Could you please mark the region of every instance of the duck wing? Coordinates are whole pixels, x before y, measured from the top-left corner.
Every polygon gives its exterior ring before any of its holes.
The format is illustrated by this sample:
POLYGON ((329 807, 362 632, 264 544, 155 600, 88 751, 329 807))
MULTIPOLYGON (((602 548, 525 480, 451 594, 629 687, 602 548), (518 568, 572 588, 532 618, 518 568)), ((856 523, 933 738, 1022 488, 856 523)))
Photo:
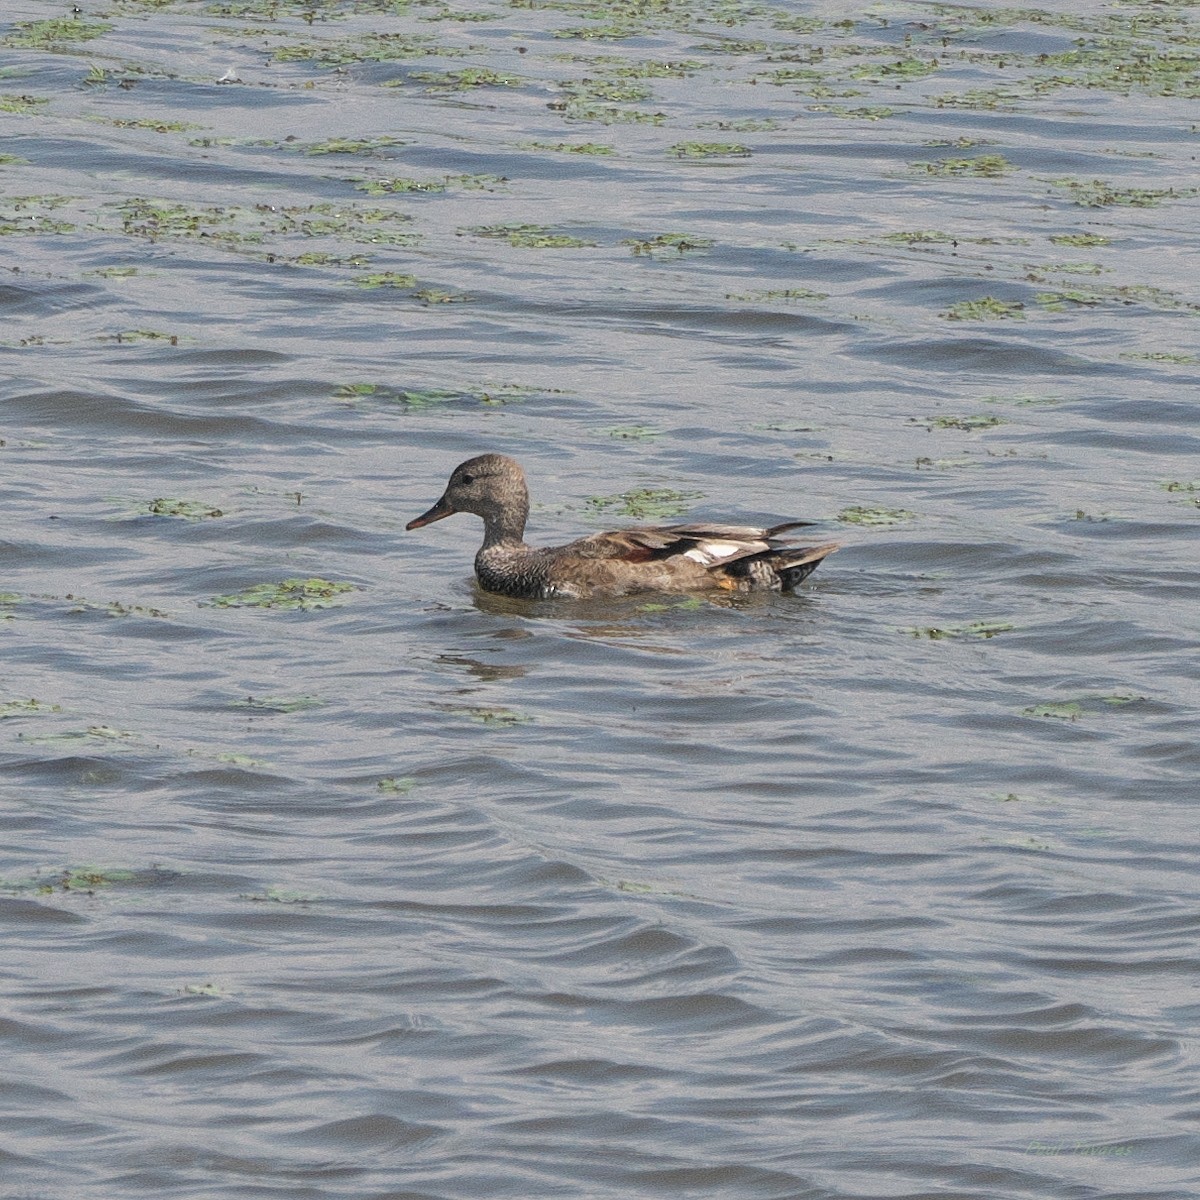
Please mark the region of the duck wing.
POLYGON ((712 567, 781 547, 778 535, 813 523, 796 520, 768 528, 714 524, 637 527, 591 535, 562 547, 562 551, 581 558, 613 559, 632 563, 666 559, 679 555, 690 559, 706 567, 712 567))

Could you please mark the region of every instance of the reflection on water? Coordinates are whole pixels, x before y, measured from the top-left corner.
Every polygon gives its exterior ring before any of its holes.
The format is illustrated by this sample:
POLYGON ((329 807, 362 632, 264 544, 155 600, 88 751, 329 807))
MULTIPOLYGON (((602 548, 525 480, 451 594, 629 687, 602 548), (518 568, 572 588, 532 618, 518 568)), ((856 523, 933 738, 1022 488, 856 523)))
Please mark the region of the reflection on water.
POLYGON ((6 1196, 231 1197, 729 1196, 1192 1197, 1196 854, 1190 807, 1197 773, 1195 350, 1194 12, 1186 6, 1083 4, 1070 13, 945 5, 888 13, 701 4, 631 8, 176 2, 63 12, 20 0, 2 16, 0 234, 5 238, 0 728, 6 1196), (642 489, 683 497, 690 518, 763 522, 803 516, 845 547, 793 596, 643 597, 544 605, 483 594, 469 577, 476 532, 439 526, 418 542, 401 531, 460 460, 487 449, 514 454, 536 479, 533 540, 550 545, 617 521, 598 502, 642 489))

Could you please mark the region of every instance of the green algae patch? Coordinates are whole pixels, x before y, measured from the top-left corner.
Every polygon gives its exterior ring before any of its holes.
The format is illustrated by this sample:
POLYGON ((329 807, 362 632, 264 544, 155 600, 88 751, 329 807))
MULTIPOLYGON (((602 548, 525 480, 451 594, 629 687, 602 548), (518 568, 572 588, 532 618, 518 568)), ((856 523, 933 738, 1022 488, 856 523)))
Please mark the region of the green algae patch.
POLYGON ((171 877, 174 873, 154 867, 135 869, 86 864, 52 869, 38 869, 30 876, 24 878, 0 880, 0 890, 12 893, 30 892, 40 895, 75 893, 93 895, 100 890, 123 887, 154 886, 171 877))
POLYGON ((983 321, 1013 319, 1024 319, 1024 305, 1019 302, 1004 301, 989 295, 975 300, 964 300, 953 305, 947 310, 939 314, 943 319, 957 321, 983 321))
POLYGON ((927 430, 957 430, 969 432, 976 432, 994 427, 1005 423, 1003 418, 986 414, 973 414, 964 416, 952 415, 942 415, 931 418, 910 418, 913 423, 924 425, 927 430))
POLYGON ((697 596, 691 596, 676 602, 667 603, 659 602, 651 602, 643 604, 637 606, 637 611, 642 613, 653 614, 671 611, 696 611, 703 607, 706 601, 697 596))
POLYGON ((148 515, 179 518, 191 521, 215 518, 225 515, 222 510, 205 502, 163 497, 154 499, 146 503, 141 511, 148 515))
POLYGON ((525 148, 537 150, 543 150, 556 153, 565 153, 597 157, 616 155, 616 149, 610 145, 591 142, 578 143, 552 142, 533 141, 524 143, 525 148))
POLYGON ((534 718, 502 706, 477 706, 453 704, 436 704, 432 706, 440 711, 459 716, 489 727, 510 728, 530 723, 534 718))
POLYGON ((409 389, 396 389, 371 383, 353 383, 339 386, 334 397, 351 406, 363 400, 371 400, 399 406, 407 410, 418 411, 455 402, 466 402, 488 406, 500 406, 520 401, 543 390, 557 392, 559 389, 538 389, 516 384, 501 384, 484 387, 409 389))
POLYGON ((348 155, 369 156, 377 156, 380 150, 409 144, 403 140, 389 135, 377 137, 357 139, 343 138, 332 138, 319 142, 293 147, 306 156, 348 155))
POLYGON ((1053 244, 1078 248, 1086 248, 1103 247, 1111 245, 1114 239, 1105 235, 1085 233, 1053 235, 1049 239, 1053 244))
POLYGON ((260 713, 289 714, 306 711, 322 706, 324 702, 318 698, 310 695, 289 696, 248 697, 231 702, 229 707, 233 709, 260 713))
POLYGON ((905 509, 872 508, 861 506, 853 506, 842 510, 837 514, 836 519, 845 523, 869 527, 885 527, 897 525, 916 519, 916 514, 905 509))
POLYGON ((829 293, 821 292, 806 288, 797 287, 781 289, 759 289, 743 293, 726 293, 725 299, 740 302, 755 303, 779 301, 795 301, 820 302, 829 298, 829 293))
POLYGON ((276 583, 259 584, 238 593, 214 596, 208 603, 214 607, 227 608, 251 607, 264 609, 309 611, 331 607, 343 602, 346 593, 358 590, 357 585, 347 582, 337 582, 314 577, 309 579, 292 578, 276 583))
POLYGON ((1151 351, 1125 351, 1118 355, 1119 359, 1178 365, 1188 365, 1200 362, 1200 355, 1186 352, 1151 351))
POLYGON ((1021 710, 1021 715, 1033 717, 1075 721, 1084 716, 1102 712, 1107 709, 1122 708, 1146 701, 1148 697, 1127 693, 1114 693, 1102 695, 1085 696, 1063 701, 1052 701, 1035 704, 1021 710))
POLYGON ((469 227, 458 232, 482 238, 504 240, 511 246, 519 248, 548 249, 577 248, 596 246, 594 242, 571 235, 553 232, 546 226, 522 223, 512 223, 469 227))
POLYGON ((96 602, 77 595, 67 594, 62 598, 71 604, 70 613, 100 612, 110 617, 136 616, 157 619, 169 619, 172 615, 167 611, 151 607, 126 603, 119 601, 96 602))
POLYGON ((240 895, 240 899, 258 903, 293 904, 306 905, 329 898, 319 894, 271 885, 259 893, 245 893, 240 895))
POLYGON ((376 785, 378 791, 389 794, 409 794, 416 786, 416 780, 411 777, 394 777, 390 776, 379 779, 376 785))
POLYGON ((416 286, 417 280, 416 276, 407 273, 386 271, 365 275, 355 276, 353 282, 357 287, 369 290, 385 288, 400 289, 410 289, 416 286))
POLYGON ((0 94, 0 113, 7 113, 17 115, 30 115, 49 103, 48 98, 14 94, 0 94))
POLYGON ((1069 307, 1092 308, 1104 305, 1137 306, 1161 312, 1185 312, 1200 315, 1200 305, 1188 300, 1177 293, 1153 285, 1135 284, 1128 285, 1082 284, 1072 288, 1064 288, 1051 292, 1038 293, 1035 299, 1040 308, 1053 312, 1068 311, 1069 307))
POLYGON ((1194 187, 1145 188, 1133 187, 1121 187, 1098 179, 1084 180, 1069 178, 1061 178, 1050 181, 1052 187, 1065 192, 1072 203, 1078 206, 1093 208, 1116 206, 1123 207, 1155 207, 1167 201, 1187 198, 1200 194, 1200 188, 1194 187))
POLYGON ((672 145, 667 152, 669 156, 681 159, 740 158, 749 157, 752 152, 750 148, 740 143, 715 143, 692 141, 686 141, 672 145))
POLYGON ((629 426, 615 426, 603 431, 611 438, 623 440, 643 441, 650 440, 662 435, 663 431, 654 427, 641 425, 631 425, 629 426))
POLYGON ((412 35, 396 33, 371 33, 360 36, 328 41, 293 41, 276 47, 271 53, 272 62, 309 62, 322 68, 332 70, 361 63, 397 61, 455 53, 445 48, 437 46, 433 38, 426 35, 412 35))
POLYGON ((478 67, 466 67, 456 70, 441 72, 418 72, 413 77, 438 89, 453 90, 467 90, 486 87, 517 88, 524 86, 527 81, 518 76, 478 67))
POLYGON ((68 747, 84 744, 106 743, 110 744, 133 743, 140 740, 134 732, 102 724, 89 726, 86 730, 71 730, 60 733, 26 737, 19 735, 24 743, 68 747))
POLYGON ((111 23, 104 21, 90 21, 69 17, 17 23, 13 32, 0 39, 0 45, 12 48, 33 49, 50 52, 70 52, 75 44, 99 38, 112 29, 111 23))
POLYGON ((62 712, 61 706, 54 704, 49 704, 32 698, 27 700, 16 700, 0 702, 0 720, 62 712))
POLYGON ((622 239, 621 244, 630 246, 633 256, 654 258, 669 257, 680 257, 687 253, 707 251, 715 244, 715 240, 707 237, 670 232, 643 239, 622 239))
POLYGON ((220 999, 228 998, 232 993, 227 987, 211 982, 206 982, 199 984, 187 984, 178 990, 181 995, 220 999))
POLYGON ((1014 165, 1001 154, 988 154, 966 158, 945 158, 932 161, 920 161, 909 164, 911 170, 926 175, 936 177, 961 177, 996 178, 1007 174, 1014 169, 1014 165))
POLYGON ((609 513, 641 520, 647 519, 656 520, 680 515, 690 508, 694 500, 703 496, 702 492, 687 492, 669 488, 641 488, 605 496, 593 496, 586 499, 585 508, 594 513, 609 513))
POLYGON ((989 639, 1003 633, 1015 630, 1017 626, 1007 621, 979 621, 962 624, 937 627, 909 627, 900 631, 913 637, 934 640, 971 638, 989 639))

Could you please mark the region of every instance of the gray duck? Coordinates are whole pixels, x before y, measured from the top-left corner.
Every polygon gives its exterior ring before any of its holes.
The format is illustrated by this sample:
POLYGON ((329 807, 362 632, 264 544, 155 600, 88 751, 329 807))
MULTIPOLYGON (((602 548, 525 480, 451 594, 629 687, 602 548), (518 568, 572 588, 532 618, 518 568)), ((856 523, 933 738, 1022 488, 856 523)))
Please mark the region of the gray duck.
POLYGON ((465 461, 454 469, 444 493, 431 508, 405 525, 409 531, 461 512, 477 514, 484 521, 484 541, 475 558, 475 573, 484 590, 524 599, 611 597, 647 592, 686 593, 720 589, 733 592, 791 590, 840 546, 832 542, 811 546, 796 546, 779 536, 810 522, 788 522, 768 528, 708 524, 638 527, 590 535, 561 546, 534 548, 523 542, 530 504, 524 472, 516 460, 491 452, 465 461))

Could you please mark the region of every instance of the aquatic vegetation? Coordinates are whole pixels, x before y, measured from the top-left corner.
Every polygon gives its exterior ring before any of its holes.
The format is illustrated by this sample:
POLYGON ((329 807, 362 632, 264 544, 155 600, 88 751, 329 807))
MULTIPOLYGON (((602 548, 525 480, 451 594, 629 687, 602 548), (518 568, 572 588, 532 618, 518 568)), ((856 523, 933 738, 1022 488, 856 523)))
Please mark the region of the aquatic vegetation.
POLYGON ((277 583, 264 583, 253 586, 239 593, 214 596, 208 603, 213 606, 222 608, 249 607, 265 609, 310 611, 330 607, 343 602, 346 593, 357 590, 357 585, 347 582, 336 582, 317 577, 307 579, 290 578, 277 583))
POLYGON ((953 244, 957 243, 955 236, 942 231, 930 230, 919 230, 915 231, 898 231, 882 236, 880 241, 902 245, 953 244))
POLYGON ((1082 207, 1124 206, 1129 207, 1154 207, 1168 200, 1176 200, 1200 194, 1200 188, 1194 187, 1141 188, 1135 187, 1119 187, 1101 180, 1082 180, 1065 177, 1049 181, 1053 187, 1066 192, 1072 203, 1082 207))
POLYGON ((563 101, 556 101, 546 105, 549 109, 560 112, 565 119, 606 125, 635 124, 662 125, 667 118, 664 113, 631 108, 623 108, 616 105, 596 102, 595 98, 576 96, 563 101))
POLYGON ((307 156, 345 155, 376 156, 379 150, 409 144, 405 140, 389 136, 356 139, 346 138, 331 138, 324 141, 305 145, 298 144, 294 148, 307 156))
POLYGON ((993 178, 1002 176, 1014 169, 1014 165, 1001 154, 986 154, 970 158, 945 158, 932 161, 918 161, 909 164, 911 170, 929 175, 942 177, 969 176, 985 178, 993 178))
POLYGON ((855 79, 883 83, 893 83, 903 80, 921 79, 940 70, 940 65, 938 59, 927 59, 914 56, 909 56, 897 60, 879 63, 867 63, 851 70, 850 76, 855 79))
POLYGON ((465 67, 454 71, 438 72, 421 72, 414 74, 414 78, 438 88, 453 90, 464 90, 482 87, 497 87, 514 88, 524 86, 527 81, 516 75, 509 75, 486 68, 476 67, 465 67))
POLYGON ((217 999, 223 999, 229 997, 232 993, 227 987, 211 982, 207 982, 199 984, 189 984, 179 989, 181 995, 193 995, 217 999))
POLYGON ((725 132, 748 132, 771 131, 783 128, 783 122, 776 118, 745 118, 736 120, 722 119, 705 121, 700 123, 700 128, 713 128, 725 132))
POLYGON ((176 347, 179 343, 179 336, 155 330, 124 330, 113 334, 98 335, 96 340, 111 341, 121 344, 126 344, 149 341, 161 341, 176 347))
POLYGON ((1072 701, 1052 702, 1033 705, 1022 710, 1022 715, 1038 717, 1047 717, 1066 720, 1076 720, 1083 712, 1082 704, 1072 701))
POLYGON ((1007 621, 977 621, 958 625, 950 625, 938 627, 919 627, 907 628, 900 631, 915 637, 936 640, 966 638, 976 638, 989 639, 1002 633, 1015 630, 1017 626, 1007 621))
POLYGON ((276 47, 270 52, 274 62, 309 62, 329 70, 366 62, 380 62, 412 59, 435 55, 444 56, 454 52, 446 48, 437 46, 433 37, 394 33, 370 33, 356 37, 327 41, 290 41, 276 47))
POLYGON ((535 224, 513 223, 470 227, 460 231, 477 237, 506 240, 512 247, 544 249, 576 248, 593 246, 597 243, 571 235, 552 232, 548 227, 535 224))
POLYGON ((1119 354, 1119 358, 1129 360, 1135 360, 1182 365, 1200 362, 1200 355, 1184 352, 1146 351, 1126 351, 1119 354))
POLYGON ((795 300, 813 302, 820 302, 829 298, 829 294, 802 287, 779 289, 759 289, 744 293, 726 293, 727 300, 757 303, 779 300, 795 300))
MULTIPOLYGON (((297 266, 362 268, 370 264, 373 256, 364 254, 339 255, 330 253, 313 251, 283 259, 276 259, 276 261, 288 261, 297 266)), ((400 244, 410 244, 415 238, 414 234, 412 237, 404 237, 400 244)))
POLYGON ((377 781, 377 789, 382 792, 393 794, 406 794, 412 791, 416 785, 416 780, 410 777, 384 777, 377 781))
POLYGON ((27 700, 0 701, 0 720, 20 717, 62 712, 61 706, 54 704, 49 704, 32 698, 27 700))
POLYGON ((173 498, 158 498, 147 502, 142 511, 150 515, 176 517, 192 521, 224 516, 223 510, 202 502, 173 498))
POLYGON ((695 611, 703 607, 707 601, 698 596, 690 596, 678 601, 672 602, 648 602, 637 606, 637 611, 644 613, 659 613, 671 611, 695 611))
POLYGON ((1065 274, 1098 275, 1106 272, 1107 268, 1093 262, 1083 261, 1075 262, 1057 262, 1031 266, 1030 270, 1031 274, 1027 276, 1031 281, 1040 282, 1045 274, 1065 274))
POLYGON ((18 735, 24 743, 69 747, 84 743, 104 742, 109 743, 119 743, 125 741, 138 741, 137 735, 130 731, 122 730, 102 724, 90 726, 83 730, 72 730, 61 733, 31 736, 18 735))
POLYGON ((324 702, 318 698, 310 695, 289 696, 247 697, 230 703, 229 708, 267 713, 288 714, 305 711, 322 706, 324 702))
POLYGON ((365 289, 395 288, 406 289, 414 287, 417 282, 416 276, 407 273, 390 271, 386 271, 365 275, 355 276, 353 281, 356 286, 365 289))
POLYGON ((677 143, 670 147, 667 152, 671 156, 684 159, 704 159, 718 157, 724 158, 733 157, 749 157, 751 153, 750 147, 737 143, 713 143, 689 141, 677 143))
POLYGON ((1068 700, 1043 702, 1026 707, 1022 711, 1022 715, 1074 721, 1090 713, 1102 712, 1107 708, 1121 708, 1145 701, 1148 697, 1127 693, 1111 693, 1113 694, 1083 696, 1068 700))
POLYGON ((183 121, 172 121, 153 118, 114 118, 91 114, 85 119, 113 126, 117 128, 147 130, 160 133, 179 132, 201 128, 199 124, 183 121))
POLYGON ((307 905, 327 898, 319 894, 280 887, 273 885, 267 887, 262 893, 244 893, 239 898, 245 900, 262 903, 293 904, 307 905))
POLYGON ((892 107, 880 105, 864 105, 851 107, 843 105, 818 104, 809 106, 809 111, 824 112, 843 119, 852 119, 872 121, 886 120, 896 115, 896 110, 892 107))
POLYGON ((91 21, 70 17, 62 17, 36 21, 18 22, 10 33, 0 38, 0 45, 12 48, 25 48, 51 52, 73 52, 73 44, 93 40, 102 36, 114 27, 108 21, 91 21))
POLYGON ((567 153, 592 156, 610 156, 616 153, 613 147, 608 145, 588 142, 582 143, 554 143, 533 141, 524 144, 528 149, 537 149, 560 153, 567 153))
POLYGON ((465 387, 456 389, 436 388, 399 390, 370 383, 353 383, 339 386, 334 393, 336 398, 351 405, 362 399, 370 399, 398 405, 406 409, 419 410, 458 401, 490 406, 505 405, 522 399, 539 390, 516 384, 500 384, 485 388, 465 387))
POLYGON ((916 519, 916 513, 902 509, 891 509, 879 507, 853 506, 842 510, 837 514, 835 519, 846 523, 869 527, 885 527, 892 526, 916 519))
POLYGON ((708 250, 716 243, 713 238, 677 233, 663 233, 644 239, 623 239, 621 244, 630 246, 634 257, 681 256, 686 253, 708 250))
POLYGON ((1024 305, 1019 302, 1003 301, 991 296, 986 296, 979 299, 958 302, 939 315, 948 320, 965 321, 977 321, 1011 319, 1024 319, 1024 305))
POLYGON ((703 496, 702 492, 684 491, 666 487, 632 489, 621 493, 603 496, 592 496, 586 499, 584 507, 595 513, 608 512, 640 520, 658 520, 679 515, 689 510, 693 501, 703 496))
POLYGON ((638 425, 631 426, 618 426, 610 428, 605 431, 609 437, 625 440, 650 440, 661 435, 663 431, 650 426, 638 425))
POLYGON ((456 303, 464 303, 472 301, 474 297, 464 293, 458 293, 431 287, 417 290, 413 293, 413 297, 425 305, 456 303))
MULTIPOLYGON (((81 596, 69 593, 61 598, 72 606, 67 610, 74 614, 89 612, 99 612, 111 617, 135 616, 156 619, 169 619, 172 615, 165 610, 117 601, 97 602, 81 596)), ((47 599, 57 599, 57 597, 43 597, 47 599)))
POLYGON ((486 706, 438 703, 432 706, 439 710, 453 715, 465 717, 480 724, 496 727, 509 728, 529 723, 534 719, 530 716, 525 715, 503 706, 486 706))
POLYGON ((972 432, 994 427, 1005 422, 1001 417, 985 414, 976 414, 966 416, 942 415, 931 418, 911 418, 914 423, 923 424, 928 430, 943 429, 952 429, 972 432))
POLYGON ((1200 314, 1200 305, 1187 300, 1175 293, 1150 285, 1093 285, 1040 293, 1035 298, 1038 305, 1048 311, 1059 312, 1067 310, 1068 306, 1091 308, 1106 304, 1125 306, 1140 306, 1160 311, 1179 311, 1200 314))
POLYGON ((1108 246, 1112 244, 1114 239, 1105 235, 1085 233, 1053 235, 1049 239, 1053 244, 1083 248, 1108 246))
POLYGON ((385 177, 359 178, 353 181, 355 189, 371 195, 424 194, 438 194, 447 192, 454 185, 466 190, 493 190, 509 181, 505 177, 491 174, 448 175, 439 180, 422 180, 410 177, 385 177))

